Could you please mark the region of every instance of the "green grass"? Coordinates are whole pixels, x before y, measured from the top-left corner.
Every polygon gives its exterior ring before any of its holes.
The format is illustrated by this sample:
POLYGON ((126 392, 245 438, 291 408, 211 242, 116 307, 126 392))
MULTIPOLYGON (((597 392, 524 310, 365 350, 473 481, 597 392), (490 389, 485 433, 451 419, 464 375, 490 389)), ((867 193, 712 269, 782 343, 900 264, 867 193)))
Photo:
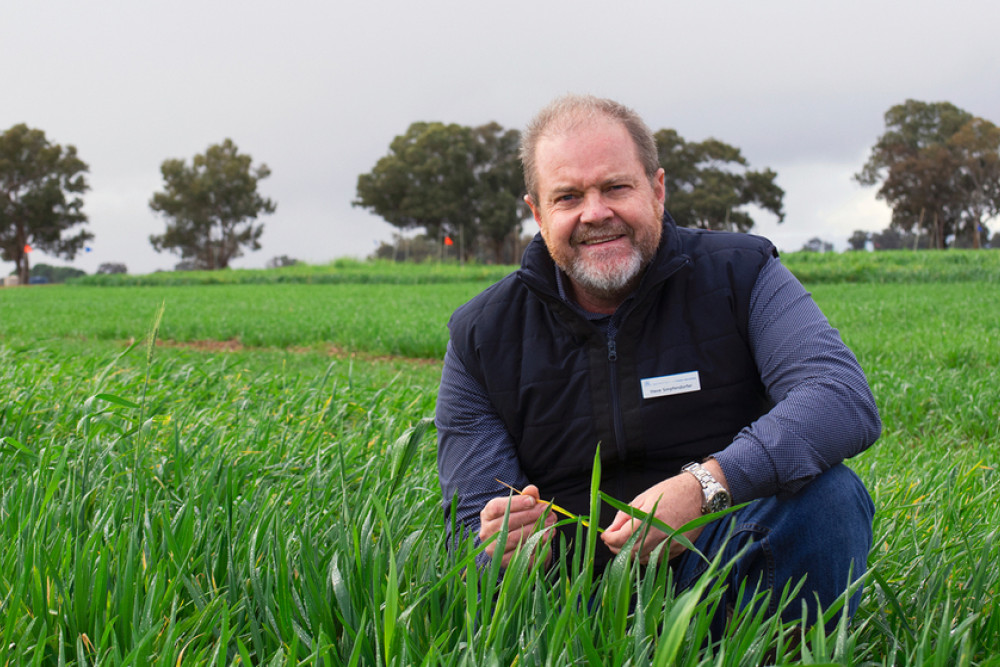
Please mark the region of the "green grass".
POLYGON ((936 250, 829 253, 818 253, 802 251, 783 254, 781 259, 801 281, 807 284, 850 282, 855 283, 934 283, 975 281, 993 283, 1000 282, 1000 250, 970 250, 952 249, 945 251, 936 250))
POLYGON ((479 281, 495 282, 517 267, 473 264, 459 265, 456 261, 400 264, 383 260, 361 262, 356 260, 341 259, 324 265, 309 265, 303 264, 275 269, 230 269, 215 271, 164 272, 141 275, 112 274, 92 275, 72 280, 72 284, 99 286, 176 286, 254 284, 370 284, 410 285, 479 281))
POLYGON ((707 578, 692 593, 674 596, 666 567, 641 571, 622 560, 596 581, 583 561, 565 563, 550 579, 521 556, 501 584, 465 570, 476 554, 471 542, 446 551, 431 425, 440 363, 371 355, 441 356, 449 311, 484 287, 482 282, 444 285, 267 285, 105 290, 80 286, 0 290, 0 663, 56 665, 435 664, 752 665, 770 651, 777 663, 865 665, 986 665, 1000 655, 999 575, 1000 441, 1000 286, 991 282, 810 284, 818 302, 858 355, 876 394, 886 427, 880 443, 850 462, 867 483, 876 502, 875 542, 864 599, 852 626, 806 634, 799 653, 788 648, 805 630, 753 612, 736 618, 724 642, 706 643, 707 620, 718 592, 707 578), (198 346, 145 348, 141 340, 162 300, 167 306, 157 336, 176 340, 237 339, 251 347, 232 352, 203 352, 198 346), (634 614, 623 603, 636 593, 634 614), (347 351, 330 355, 328 341, 347 351))
POLYGON ((234 341, 251 347, 318 347, 333 345, 354 351, 442 359, 447 338, 447 317, 453 307, 475 295, 486 284, 477 282, 405 285, 377 284, 328 284, 199 285, 188 287, 149 287, 130 289, 108 289, 86 286, 53 285, 40 289, 12 289, 0 293, 0 335, 37 340, 67 337, 102 340, 123 340, 142 336, 149 316, 163 301, 169 311, 160 331, 160 339, 172 341, 234 341))

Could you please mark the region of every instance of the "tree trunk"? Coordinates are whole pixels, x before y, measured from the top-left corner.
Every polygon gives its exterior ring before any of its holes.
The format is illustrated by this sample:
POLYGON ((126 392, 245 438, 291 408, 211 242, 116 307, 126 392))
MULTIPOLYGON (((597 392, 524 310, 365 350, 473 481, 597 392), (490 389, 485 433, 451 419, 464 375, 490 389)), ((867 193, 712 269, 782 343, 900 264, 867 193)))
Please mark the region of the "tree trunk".
POLYGON ((18 272, 19 284, 28 286, 30 277, 30 260, 27 252, 22 251, 20 259, 16 262, 18 272))

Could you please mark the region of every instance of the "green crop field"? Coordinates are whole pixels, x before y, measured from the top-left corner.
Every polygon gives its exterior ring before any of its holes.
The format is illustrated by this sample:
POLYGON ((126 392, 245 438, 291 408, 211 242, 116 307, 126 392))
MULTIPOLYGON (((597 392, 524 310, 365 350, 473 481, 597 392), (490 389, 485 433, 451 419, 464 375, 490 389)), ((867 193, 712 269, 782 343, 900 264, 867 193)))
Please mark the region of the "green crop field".
POLYGON ((753 665, 767 663, 862 665, 996 665, 1000 654, 1000 474, 1000 287, 993 258, 968 275, 968 262, 946 252, 874 258, 788 258, 789 267, 818 270, 805 283, 866 368, 886 426, 880 443, 849 463, 867 483, 876 503, 875 538, 862 606, 849 627, 830 609, 835 628, 829 634, 749 611, 734 618, 724 639, 707 642, 707 623, 718 589, 708 577, 689 593, 674 594, 667 567, 640 569, 624 560, 596 579, 582 558, 545 573, 520 555, 503 581, 468 569, 478 551, 471 541, 446 549, 435 463, 433 412, 449 313, 501 274, 380 268, 342 267, 355 277, 278 280, 230 280, 209 284, 102 287, 88 284, 0 290, 0 664, 11 665, 570 665, 753 665))

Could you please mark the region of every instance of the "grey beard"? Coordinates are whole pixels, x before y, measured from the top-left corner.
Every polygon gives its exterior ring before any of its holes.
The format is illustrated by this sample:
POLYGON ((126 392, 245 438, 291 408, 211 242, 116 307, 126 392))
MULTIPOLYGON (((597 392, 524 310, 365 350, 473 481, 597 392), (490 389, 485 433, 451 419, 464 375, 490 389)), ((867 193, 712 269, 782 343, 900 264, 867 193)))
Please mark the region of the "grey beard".
POLYGON ((636 248, 626 260, 608 268, 596 266, 599 262, 592 262, 574 261, 569 267, 562 267, 566 274, 576 283, 589 292, 605 297, 625 296, 624 292, 629 291, 635 281, 640 274, 645 264, 640 250, 636 248))

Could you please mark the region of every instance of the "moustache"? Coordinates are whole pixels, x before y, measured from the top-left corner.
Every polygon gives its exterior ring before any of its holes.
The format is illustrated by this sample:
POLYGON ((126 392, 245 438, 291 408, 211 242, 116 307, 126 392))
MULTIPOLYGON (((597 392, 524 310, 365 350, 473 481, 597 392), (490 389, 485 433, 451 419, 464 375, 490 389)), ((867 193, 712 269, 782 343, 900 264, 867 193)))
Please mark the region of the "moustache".
POLYGON ((625 236, 634 240, 634 231, 627 225, 619 223, 613 223, 598 228, 588 227, 575 230, 571 236, 570 241, 572 245, 582 245, 597 241, 607 240, 616 237, 625 236))

